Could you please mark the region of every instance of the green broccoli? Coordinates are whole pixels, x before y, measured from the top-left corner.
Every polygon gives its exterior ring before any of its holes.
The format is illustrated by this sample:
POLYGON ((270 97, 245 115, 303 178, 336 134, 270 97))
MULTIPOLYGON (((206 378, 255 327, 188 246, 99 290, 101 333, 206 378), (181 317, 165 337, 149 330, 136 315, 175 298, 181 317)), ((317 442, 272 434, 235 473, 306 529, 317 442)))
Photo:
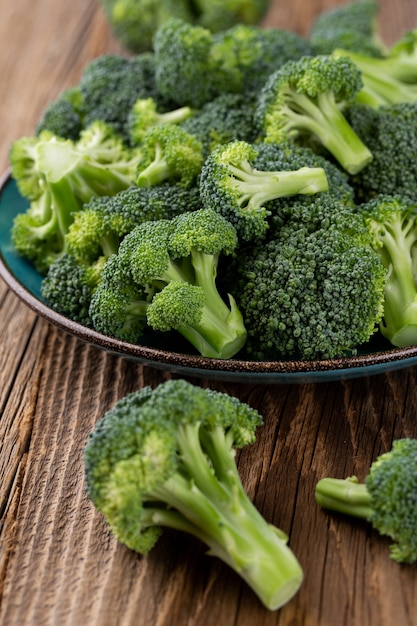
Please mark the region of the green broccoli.
POLYGON ((310 198, 301 198, 281 207, 281 223, 266 240, 254 245, 240 248, 237 263, 233 264, 229 288, 244 318, 248 336, 244 351, 251 358, 258 360, 275 360, 288 357, 304 360, 327 359, 355 354, 359 346, 367 342, 377 330, 382 317, 386 274, 378 255, 371 247, 370 238, 362 220, 355 210, 330 193, 323 193, 310 198))
POLYGON ((192 5, 194 8, 196 16, 196 23, 200 24, 214 33, 220 32, 230 28, 237 24, 254 25, 258 24, 265 15, 270 3, 270 0, 193 0, 192 5))
POLYGON ((390 557, 400 563, 414 563, 417 559, 417 440, 408 438, 394 440, 391 450, 382 454, 372 463, 363 484, 354 476, 345 479, 323 478, 317 483, 315 494, 317 503, 324 508, 368 521, 379 534, 390 537, 393 541, 390 547, 390 557))
POLYGON ((203 165, 200 180, 200 192, 203 205, 217 211, 233 224, 237 230, 239 238, 245 241, 263 238, 268 228, 268 203, 277 198, 287 197, 297 194, 314 194, 328 189, 328 183, 325 171, 322 167, 315 168, 305 167, 301 165, 293 170, 267 171, 257 170, 253 165, 259 153, 259 147, 243 141, 235 141, 215 149, 207 158, 203 165))
POLYGON ((137 155, 128 150, 110 128, 108 132, 103 132, 104 122, 98 122, 83 130, 77 142, 55 136, 48 131, 44 131, 37 137, 22 137, 13 143, 10 152, 10 161, 12 174, 22 195, 30 200, 29 208, 15 217, 11 233, 12 242, 19 253, 32 262, 41 273, 45 273, 52 261, 66 251, 65 237, 76 213, 94 196, 114 194, 130 186, 133 182, 138 163, 137 155))
POLYGON ((388 73, 401 81, 415 84, 417 81, 417 27, 405 32, 389 49, 387 53, 386 64, 388 73))
POLYGON ((182 107, 169 111, 162 112, 158 110, 157 104, 153 98, 137 99, 129 114, 127 123, 129 131, 130 141, 133 145, 140 145, 143 140, 146 133, 152 126, 167 124, 179 124, 189 117, 193 115, 193 110, 189 107, 182 107))
POLYGON ((78 323, 88 327, 92 327, 89 311, 92 296, 101 281, 101 275, 105 261, 105 257, 100 257, 93 263, 83 262, 66 252, 49 265, 47 275, 41 281, 41 294, 47 305, 59 313, 78 323))
POLYGON ((253 590, 268 609, 275 610, 289 601, 299 589, 303 578, 303 572, 282 531, 265 520, 248 498, 237 470, 234 450, 255 441, 255 430, 263 421, 258 412, 236 398, 220 392, 196 386, 181 379, 164 382, 154 389, 145 387, 122 398, 107 412, 90 435, 84 451, 85 473, 88 497, 103 516, 117 539, 131 549, 143 554, 153 547, 165 527, 189 533, 208 545, 210 555, 218 557, 233 569, 253 590))
POLYGON ((413 103, 400 103, 395 105, 383 106, 375 110, 369 106, 361 105, 356 105, 350 108, 348 116, 351 124, 355 131, 369 148, 373 155, 373 161, 363 170, 350 178, 353 185, 358 202, 364 202, 379 194, 394 195, 401 195, 412 199, 416 197, 417 175, 417 160, 416 156, 417 134, 417 102, 413 103))
POLYGON ((387 277, 385 286, 384 309, 383 319, 380 326, 381 333, 395 346, 403 347, 417 344, 417 285, 415 276, 417 240, 417 201, 398 196, 390 196, 380 195, 359 207, 371 236, 371 243, 386 270, 387 277))
POLYGON ((265 141, 275 143, 291 140, 297 143, 313 138, 326 149, 348 173, 353 174, 365 168, 372 161, 372 154, 355 133, 344 115, 344 109, 354 101, 362 85, 360 72, 349 58, 336 58, 324 55, 305 57, 297 61, 290 61, 271 75, 260 93, 255 119, 260 132, 264 135, 265 141))
POLYGON ((141 157, 138 164, 137 186, 154 186, 166 181, 177 182, 186 187, 192 187, 200 173, 203 162, 203 150, 201 142, 193 135, 189 134, 179 126, 170 124, 151 127, 144 135, 141 146, 141 157))
POLYGON ((367 54, 376 57, 382 57, 387 49, 379 34, 377 20, 379 5, 375 0, 354 0, 343 5, 325 10, 318 15, 311 25, 309 36, 310 42, 316 54, 331 54, 337 47, 367 54))
MULTIPOLYGON (((229 296, 229 307, 224 300, 216 287, 216 275, 220 257, 231 254, 237 246, 236 230, 221 216, 214 211, 202 209, 179 215, 169 220, 156 220, 138 225, 124 238, 119 247, 117 255, 120 272, 110 273, 106 288, 110 289, 122 281, 120 274, 127 275, 126 280, 135 282, 137 288, 147 293, 151 297, 147 310, 147 322, 154 330, 165 332, 172 329, 181 335, 205 357, 230 358, 242 348, 246 339, 246 332, 241 315, 235 304, 234 299, 229 296)), ((94 319, 100 317, 100 310, 95 314, 89 311, 94 319)), ((96 298, 100 297, 101 285, 96 292, 96 298)))
POLYGON ((78 139, 84 124, 84 104, 82 95, 78 86, 64 90, 55 100, 48 104, 36 126, 36 135, 40 135, 42 131, 47 130, 60 137, 74 140, 78 139))
MULTIPOLYGON (((356 97, 357 102, 375 108, 386 105, 404 102, 413 102, 417 101, 417 75, 414 69, 413 82, 403 78, 401 71, 401 62, 396 57, 388 58, 376 58, 366 54, 349 50, 341 49, 340 47, 334 50, 333 55, 335 59, 345 58, 349 58, 360 71, 363 84, 356 97), (396 70, 397 66, 400 68, 397 74, 396 70)), ((417 54, 413 55, 411 63, 415 63, 417 58, 417 54)), ((407 73, 412 76, 412 70, 409 71, 405 70, 404 73, 407 79, 407 73)))

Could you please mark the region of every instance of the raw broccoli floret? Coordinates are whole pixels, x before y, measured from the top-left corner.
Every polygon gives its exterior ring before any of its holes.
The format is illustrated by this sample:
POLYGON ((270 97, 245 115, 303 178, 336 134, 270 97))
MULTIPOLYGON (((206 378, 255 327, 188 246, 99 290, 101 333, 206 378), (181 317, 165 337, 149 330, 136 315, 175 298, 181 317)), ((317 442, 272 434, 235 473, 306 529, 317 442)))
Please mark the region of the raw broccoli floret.
POLYGON ((303 578, 303 572, 282 531, 265 520, 250 501, 241 482, 235 460, 235 450, 255 441, 255 430, 263 421, 258 412, 236 398, 220 392, 192 385, 184 380, 170 380, 153 389, 146 387, 121 399, 105 414, 89 437, 84 453, 87 493, 94 505, 102 514, 117 539, 139 553, 146 553, 154 546, 164 527, 187 532, 208 545, 210 555, 220 558, 240 575, 253 590, 268 609, 274 610, 285 604, 298 590, 303 578))
MULTIPOLYGON (((376 58, 366 54, 349 50, 342 49, 339 47, 333 53, 334 58, 349 58, 360 71, 363 84, 356 97, 357 102, 376 108, 380 106, 404 102, 415 102, 417 99, 417 74, 414 68, 413 81, 407 80, 413 73, 410 69, 408 73, 410 76, 407 78, 407 71, 404 71, 405 79, 401 74, 401 62, 394 57, 390 58, 376 58), (395 72, 398 64, 399 71, 395 72)), ((415 65, 417 58, 417 53, 415 53, 412 61, 415 65)))
POLYGON ((48 131, 44 131, 37 137, 22 137, 13 143, 10 152, 11 171, 21 193, 30 200, 29 208, 15 218, 11 233, 12 241, 17 251, 33 263, 41 273, 45 273, 50 263, 61 254, 66 252, 65 237, 75 215, 91 197, 105 194, 110 195, 128 187, 133 183, 138 163, 138 156, 128 150, 111 129, 103 133, 103 122, 98 122, 83 130, 77 142, 55 136, 48 131))
POLYGON ((121 270, 141 289, 153 297, 147 309, 147 320, 151 327, 158 331, 176 330, 205 357, 230 358, 242 348, 246 339, 246 333, 242 318, 233 298, 229 296, 227 305, 216 286, 216 275, 220 257, 231 254, 237 246, 236 232, 232 225, 214 211, 201 209, 190 213, 184 213, 170 220, 158 220, 141 224, 135 227, 121 242, 117 255, 121 270))
POLYGON ((267 142, 277 143, 290 140, 299 143, 308 138, 312 137, 324 147, 348 173, 356 173, 368 165, 372 159, 372 154, 355 133, 344 115, 344 109, 354 101, 362 85, 360 72, 349 58, 334 58, 323 54, 312 57, 304 57, 297 61, 290 61, 270 76, 260 94, 256 115, 256 121, 267 142))
POLYGON ((408 197, 412 199, 416 197, 417 177, 417 160, 416 156, 417 134, 417 102, 415 103, 403 103, 381 107, 376 110, 364 105, 356 105, 350 108, 348 116, 352 126, 360 137, 372 152, 373 160, 366 168, 351 178, 351 182, 355 189, 358 202, 366 201, 379 194, 396 194, 408 197))
POLYGON ((84 106, 82 94, 77 85, 76 87, 69 88, 62 92, 59 97, 51 102, 44 111, 36 127, 36 135, 40 135, 42 131, 47 130, 63 138, 68 138, 73 140, 77 140, 84 125, 84 106))
POLYGON ((152 42, 153 36, 158 27, 169 19, 174 17, 189 21, 193 21, 193 13, 189 0, 100 0, 107 19, 116 37, 127 50, 137 54, 152 50, 152 42))
POLYGON ((230 28, 237 24, 255 25, 259 23, 265 14, 270 4, 269 0, 194 0, 193 5, 196 15, 196 22, 201 25, 207 28, 212 32, 216 33, 230 28))
POLYGON ((234 225, 238 233, 239 238, 245 241, 264 237, 268 227, 268 203, 277 198, 286 197, 298 194, 314 194, 328 189, 328 183, 325 171, 322 167, 314 168, 300 166, 291 171, 285 170, 275 171, 271 169, 264 171, 255 168, 254 164, 259 152, 258 147, 243 141, 235 141, 215 149, 207 158, 203 165, 200 180, 200 192, 204 207, 216 210, 234 225))
POLYGON ((202 144, 195 136, 188 133, 179 126, 169 124, 150 128, 144 135, 141 146, 141 157, 138 164, 138 174, 136 182, 140 186, 154 186, 167 181, 173 183, 177 182, 186 187, 191 187, 195 182, 201 170, 203 159, 202 144))
POLYGON ((393 345, 401 347, 417 344, 417 286, 415 277, 417 241, 417 204, 415 200, 407 199, 400 196, 387 196, 381 195, 360 206, 360 210, 363 216, 371 237, 372 246, 380 257, 382 263, 386 270, 387 277, 385 286, 384 313, 380 328, 382 333, 393 345))
POLYGON ((359 346, 368 341, 377 330, 383 314, 384 289, 386 273, 376 252, 371 248, 370 240, 362 220, 355 210, 328 193, 291 202, 286 213, 281 212, 282 222, 269 240, 247 249, 241 249, 229 287, 244 317, 248 335, 245 351, 250 358, 261 360, 275 360, 286 357, 304 360, 325 359, 355 354, 359 346))
POLYGON ((182 107, 169 111, 159 111, 156 102, 153 98, 137 99, 129 114, 128 119, 128 126, 130 141, 133 145, 138 145, 142 142, 147 131, 154 126, 166 124, 179 124, 188 118, 193 115, 193 110, 189 107, 182 107))
POLYGON ((50 265, 47 274, 43 279, 41 285, 41 294, 48 305, 57 312, 76 322, 88 327, 92 327, 89 311, 92 295, 100 283, 102 271, 106 257, 101 257, 93 263, 84 263, 69 253, 65 253, 50 265))
POLYGON ((417 440, 408 438, 394 440, 391 450, 381 454, 371 465, 363 483, 355 476, 344 479, 324 478, 317 483, 315 493, 317 502, 321 507, 344 514, 369 521, 379 534, 390 537, 393 542, 390 547, 390 557, 400 563, 414 563, 417 559, 417 440))
POLYGON ((316 54, 331 54, 337 47, 358 52, 362 52, 371 56, 380 57, 385 54, 386 47, 381 38, 379 33, 377 20, 379 5, 375 0, 355 0, 346 4, 326 10, 320 13, 313 22, 309 34, 310 42, 316 54))
POLYGON ((84 123, 85 127, 95 120, 101 120, 113 127, 127 142, 129 141, 128 118, 130 111, 138 99, 154 98, 160 105, 163 100, 159 97, 155 82, 155 58, 153 53, 144 53, 128 58, 114 54, 107 54, 99 56, 86 65, 78 84, 83 98, 85 114, 84 123))
POLYGON ((180 124, 183 129, 197 138, 202 143, 204 159, 218 146, 238 140, 246 141, 252 143, 256 141, 258 134, 254 121, 254 113, 256 104, 255 99, 242 94, 224 93, 204 105, 191 116, 180 124))

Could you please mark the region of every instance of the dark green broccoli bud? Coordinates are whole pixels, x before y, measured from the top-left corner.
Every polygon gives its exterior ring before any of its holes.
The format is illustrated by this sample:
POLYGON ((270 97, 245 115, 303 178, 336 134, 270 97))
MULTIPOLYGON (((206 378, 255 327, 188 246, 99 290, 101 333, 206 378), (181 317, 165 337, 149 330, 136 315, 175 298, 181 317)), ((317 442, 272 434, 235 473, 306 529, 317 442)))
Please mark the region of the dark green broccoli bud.
POLYGON ((154 186, 167 181, 172 182, 177 182, 186 187, 192 186, 200 173, 203 161, 202 144, 197 138, 176 125, 163 125, 150 128, 144 135, 141 146, 141 157, 138 164, 138 173, 137 182, 138 186, 154 186))
POLYGON ((297 61, 290 61, 270 76, 260 94, 255 119, 259 129, 267 142, 277 143, 290 140, 299 143, 311 136, 324 147, 348 173, 353 174, 365 168, 372 161, 372 154, 359 138, 348 122, 343 111, 350 104, 354 102, 362 85, 361 73, 349 58, 336 58, 324 55, 305 57, 297 61))
POLYGON ((88 311, 91 322, 95 330, 109 336, 116 337, 124 341, 134 343, 138 341, 147 325, 147 309, 152 298, 154 292, 135 283, 121 265, 119 257, 115 254, 107 259, 102 271, 100 283, 92 295, 88 311))
POLYGON ((101 120, 109 125, 122 136, 125 142, 129 143, 128 116, 137 99, 153 97, 160 104, 160 98, 157 94, 155 79, 155 58, 153 53, 143 53, 130 58, 112 54, 101 55, 86 65, 78 85, 84 101, 85 116, 83 125, 88 126, 92 121, 101 120))
POLYGON ((371 236, 371 244, 379 256, 387 274, 384 303, 384 314, 380 328, 382 333, 393 345, 401 347, 417 344, 417 286, 415 277, 417 229, 417 205, 416 201, 406 199, 400 196, 378 196, 359 207, 371 236))
POLYGON ((414 563, 417 559, 417 503, 416 499, 417 489, 417 440, 408 438, 394 440, 391 450, 382 454, 372 463, 363 483, 354 476, 345 479, 323 478, 316 485, 316 501, 321 507, 350 516, 367 520, 379 534, 390 537, 393 542, 390 547, 390 557, 400 563, 414 563))
POLYGON ((189 117, 193 115, 193 110, 189 107, 182 107, 169 111, 162 112, 157 110, 157 104, 153 98, 139 99, 138 98, 129 114, 127 123, 130 137, 130 142, 134 145, 141 144, 147 131, 153 126, 167 124, 179 124, 189 117))
POLYGON ((330 194, 319 194, 314 197, 293 202, 280 228, 276 229, 273 238, 239 254, 239 263, 235 265, 234 286, 230 288, 244 317, 248 335, 245 351, 250 357, 259 360, 275 360, 285 357, 307 360, 332 358, 356 353, 358 347, 368 341, 377 330, 382 317, 386 273, 376 252, 372 250, 368 234, 361 218, 355 211, 330 194))
POLYGON ((386 47, 382 41, 378 29, 377 18, 379 6, 374 0, 357 0, 321 12, 313 22, 309 34, 310 42, 316 54, 331 54, 337 47, 358 52, 362 52, 371 56, 380 57, 384 55, 386 47))
MULTIPOLYGON (((342 49, 339 47, 333 53, 334 58, 349 58, 359 70, 361 74, 363 84, 357 95, 356 102, 375 108, 386 105, 405 102, 414 103, 417 99, 417 72, 414 70, 414 77, 412 82, 403 79, 400 72, 396 73, 396 64, 394 58, 376 58, 363 53, 342 49)), ((415 53, 413 63, 417 58, 415 53)))
POLYGON ((218 146, 239 140, 251 143, 256 141, 258 134, 254 121, 254 114, 256 103, 255 99, 242 94, 224 93, 204 105, 190 117, 180 124, 183 129, 197 138, 202 143, 204 159, 218 146))
POLYGON ((56 99, 49 104, 44 111, 36 127, 36 135, 40 135, 45 129, 60 137, 74 140, 78 139, 84 124, 84 107, 83 98, 80 90, 77 86, 66 90, 56 99))
POLYGON ((314 194, 328 189, 328 181, 323 168, 300 167, 294 170, 266 171, 255 169, 254 164, 259 153, 258 146, 241 141, 235 141, 224 146, 220 146, 211 153, 203 164, 200 180, 200 190, 203 206, 217 211, 233 224, 237 230, 239 238, 245 241, 263 238, 268 228, 269 202, 278 198, 287 197, 299 194, 314 194))
POLYGON ((103 256, 92 264, 85 263, 80 261, 70 254, 65 254, 50 264, 47 275, 43 279, 41 285, 41 294, 48 306, 72 320, 88 327, 93 326, 88 312, 93 293, 100 283, 103 266, 105 261, 103 256))
POLYGON ((356 105, 350 108, 348 116, 352 126, 371 151, 373 155, 373 160, 365 169, 351 178, 351 183, 355 189, 357 202, 364 202, 379 194, 392 195, 401 195, 412 199, 416 198, 417 174, 417 161, 415 151, 417 143, 417 102, 415 103, 401 103, 396 105, 384 106, 376 110, 364 105, 356 105))
POLYGON ((137 54, 152 50, 152 43, 153 35, 160 25, 169 19, 175 17, 191 22, 195 18, 187 0, 101 0, 108 21, 116 37, 127 50, 137 54))
POLYGON ((12 241, 17 251, 33 263, 41 273, 45 273, 50 263, 66 251, 66 235, 75 215, 92 196, 111 195, 132 185, 138 162, 138 157, 126 148, 113 131, 103 132, 104 122, 98 122, 83 130, 77 142, 60 138, 44 130, 38 138, 28 137, 19 138, 12 146, 10 153, 10 163, 13 176, 21 193, 31 201, 29 208, 15 218, 11 233, 12 241))
POLYGON ((102 514, 117 539, 138 553, 147 553, 154 545, 165 527, 189 533, 208 546, 210 555, 221 559, 238 573, 254 591, 267 608, 274 610, 285 604, 298 590, 303 578, 303 572, 282 531, 265 520, 250 501, 241 482, 235 460, 235 449, 252 443, 255 439, 255 430, 263 421, 258 412, 236 398, 220 392, 196 386, 183 380, 170 380, 153 389, 146 387, 121 399, 105 414, 89 437, 84 453, 85 473, 88 497, 102 514))

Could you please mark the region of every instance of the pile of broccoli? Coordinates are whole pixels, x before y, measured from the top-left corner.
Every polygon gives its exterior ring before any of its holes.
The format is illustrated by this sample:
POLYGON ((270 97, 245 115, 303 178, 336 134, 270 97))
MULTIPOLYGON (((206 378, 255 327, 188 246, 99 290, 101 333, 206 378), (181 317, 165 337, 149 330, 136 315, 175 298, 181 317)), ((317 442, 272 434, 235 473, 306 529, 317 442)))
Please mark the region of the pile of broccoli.
MULTIPOLYGON (((178 14, 159 25, 153 37, 153 48, 127 57, 110 53, 93 59, 85 68, 77 84, 67 89, 45 109, 33 135, 16 140, 10 151, 12 175, 31 206, 13 222, 12 239, 16 249, 42 273, 42 297, 54 310, 98 331, 129 342, 140 342, 143 334, 167 333, 185 338, 191 351, 214 358, 325 360, 359 352, 377 335, 383 344, 402 347, 417 344, 417 286, 415 277, 417 158, 417 120, 416 29, 406 32, 391 46, 384 45, 377 28, 377 5, 371 0, 359 0, 318 15, 307 37, 279 28, 264 28, 243 19, 216 30, 203 20, 189 20, 178 14), (145 266, 156 265, 139 278, 133 274, 125 250, 143 236, 145 266), (182 251, 168 241, 179 223, 198 231, 197 242, 190 237, 182 251), (202 280, 194 251, 211 258, 202 280), (175 265, 177 275, 169 277, 156 262, 157 257, 175 265)), ((202 13, 222 14, 219 2, 201 7, 202 13)), ((120 17, 127 5, 120 1, 112 4, 120 17)))

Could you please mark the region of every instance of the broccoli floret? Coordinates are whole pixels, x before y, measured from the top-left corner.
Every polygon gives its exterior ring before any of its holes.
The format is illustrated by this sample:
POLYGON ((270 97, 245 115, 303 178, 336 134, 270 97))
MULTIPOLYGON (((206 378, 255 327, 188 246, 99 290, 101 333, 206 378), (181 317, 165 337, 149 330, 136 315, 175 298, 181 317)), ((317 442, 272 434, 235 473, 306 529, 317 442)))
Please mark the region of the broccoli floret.
POLYGON ((144 135, 141 146, 141 157, 138 164, 138 171, 137 182, 138 186, 154 186, 166 181, 173 182, 178 182, 185 187, 189 187, 195 184, 197 177, 200 173, 203 161, 202 143, 195 137, 176 125, 163 125, 150 128, 144 135))
POLYGON ((397 63, 395 57, 391 58, 376 58, 363 53, 342 49, 340 47, 333 52, 334 58, 349 58, 360 71, 363 84, 356 97, 357 102, 376 108, 386 105, 404 102, 415 102, 417 99, 417 76, 415 71, 413 83, 401 78, 401 72, 396 73, 396 67, 397 63))
POLYGON ((255 438, 255 430, 263 421, 258 412, 232 396, 193 385, 183 380, 170 380, 153 389, 146 387, 121 399, 106 413, 89 437, 84 453, 87 493, 94 505, 102 514, 117 540, 143 555, 154 546, 164 527, 187 532, 208 545, 210 555, 220 558, 240 575, 269 609, 274 610, 285 604, 298 591, 304 575, 281 530, 266 522, 250 501, 242 485, 236 465, 234 449, 252 443, 255 438))
POLYGON ((343 5, 321 12, 313 22, 309 34, 311 44, 316 54, 331 54, 337 47, 367 54, 376 57, 384 56, 386 48, 379 34, 377 20, 379 5, 375 0, 356 0, 343 5))
POLYGON ((254 123, 255 99, 242 94, 224 93, 204 105, 191 116, 180 124, 183 129, 196 137, 202 143, 203 151, 203 157, 206 158, 217 146, 222 145, 238 140, 254 143, 258 135, 257 129, 254 123))
POLYGON ((216 210, 234 225, 242 241, 263 238, 268 228, 268 203, 277 198, 301 194, 314 194, 328 189, 327 177, 323 168, 313 168, 300 166, 294 170, 266 171, 255 169, 254 164, 259 153, 258 147, 243 141, 235 141, 215 149, 207 158, 203 165, 200 180, 200 192, 204 207, 216 210))
POLYGON ((110 195, 129 187, 133 182, 139 158, 127 149, 110 128, 108 132, 103 132, 103 122, 97 122, 83 131, 78 142, 60 138, 44 130, 38 138, 22 137, 13 143, 10 152, 11 171, 21 193, 31 201, 28 210, 15 218, 11 233, 12 241, 17 251, 33 263, 41 273, 45 273, 50 263, 61 254, 66 252, 65 237, 76 213, 93 197, 105 194, 110 195))
POLYGON ((354 187, 358 202, 366 201, 379 194, 396 195, 401 195, 412 199, 416 197, 417 179, 417 160, 416 156, 417 134, 417 102, 415 103, 403 103, 381 107, 376 110, 364 105, 356 105, 350 108, 348 114, 351 125, 373 154, 373 160, 366 168, 351 178, 351 183, 354 187))
POLYGON ((44 111, 36 127, 36 135, 40 135, 42 131, 47 130, 60 137, 74 140, 78 139, 84 124, 84 107, 83 98, 80 89, 76 86, 65 90, 58 98, 50 103, 44 111))
POLYGON ((398 196, 385 196, 381 195, 360 206, 361 211, 370 234, 372 246, 380 257, 381 262, 386 269, 387 278, 385 287, 384 310, 383 318, 380 328, 382 333, 393 345, 401 347, 417 344, 417 286, 415 277, 416 259, 417 225, 417 202, 398 196))
POLYGON ((70 254, 66 253, 50 264, 47 275, 43 279, 41 285, 41 294, 46 302, 52 309, 74 321, 88 327, 93 326, 88 312, 93 293, 100 283, 102 270, 106 259, 102 256, 93 263, 84 263, 70 254))
POLYGON ((155 81, 155 58, 153 53, 143 53, 130 58, 112 54, 101 55, 87 64, 80 79, 78 86, 83 97, 85 114, 84 125, 88 126, 92 121, 101 120, 111 126, 128 144, 129 140, 128 118, 130 111, 138 99, 154 98, 159 105, 163 101, 158 94, 155 81))
POLYGON ((384 289, 386 273, 376 252, 372 250, 368 234, 361 218, 353 208, 346 205, 329 193, 291 202, 286 213, 282 212, 282 224, 268 241, 241 251, 230 289, 243 315, 248 334, 245 350, 249 357, 259 360, 274 360, 284 357, 296 358, 304 360, 327 359, 352 354, 377 331, 383 312, 384 289))
POLYGON ((405 32, 392 46, 387 52, 386 64, 388 73, 401 81, 415 84, 417 81, 417 28, 405 32))
POLYGON ((323 478, 316 485, 316 501, 321 507, 344 514, 369 521, 379 534, 390 537, 393 542, 390 547, 390 557, 398 563, 414 563, 417 559, 417 439, 405 438, 393 441, 392 449, 380 455, 371 465, 368 473, 362 483, 354 476, 345 479, 323 478))
POLYGON ((344 108, 354 101, 362 85, 360 72, 349 58, 334 58, 323 54, 312 57, 304 57, 297 61, 290 61, 270 76, 260 94, 255 119, 267 142, 277 143, 290 140, 299 143, 311 136, 324 147, 348 173, 353 174, 365 168, 372 159, 372 154, 355 133, 344 115, 344 108))
POLYGON ((138 340, 147 326, 147 310, 154 293, 150 287, 143 287, 134 282, 131 277, 122 266, 118 256, 115 254, 107 259, 102 270, 100 283, 94 291, 91 297, 88 312, 93 328, 103 334, 133 343, 138 340))
POLYGON ((126 49, 136 54, 151 51, 153 35, 159 26, 169 19, 174 17, 189 21, 193 21, 193 12, 188 0, 101 0, 108 21, 117 38, 126 49))
POLYGON ((241 24, 254 25, 259 23, 265 14, 269 6, 269 0, 194 0, 193 4, 196 15, 196 22, 214 33, 220 32, 230 28, 237 24, 241 24))
MULTIPOLYGON (((242 318, 233 298, 229 297, 229 305, 224 301, 216 285, 216 275, 220 257, 231 254, 237 246, 236 232, 232 225, 214 211, 201 209, 190 213, 184 213, 169 220, 157 220, 137 225, 121 242, 117 255, 122 272, 140 288, 152 297, 147 310, 147 322, 157 331, 175 330, 188 340, 204 357, 230 358, 242 348, 246 339, 246 333, 242 318)), ((121 282, 120 277, 112 279, 121 282)))
POLYGON ((189 107, 182 107, 169 111, 162 112, 158 111, 157 104, 153 98, 138 99, 130 112, 128 118, 128 127, 131 144, 135 145, 140 144, 143 140, 146 133, 152 126, 167 124, 179 124, 189 117, 193 115, 193 110, 189 107))

